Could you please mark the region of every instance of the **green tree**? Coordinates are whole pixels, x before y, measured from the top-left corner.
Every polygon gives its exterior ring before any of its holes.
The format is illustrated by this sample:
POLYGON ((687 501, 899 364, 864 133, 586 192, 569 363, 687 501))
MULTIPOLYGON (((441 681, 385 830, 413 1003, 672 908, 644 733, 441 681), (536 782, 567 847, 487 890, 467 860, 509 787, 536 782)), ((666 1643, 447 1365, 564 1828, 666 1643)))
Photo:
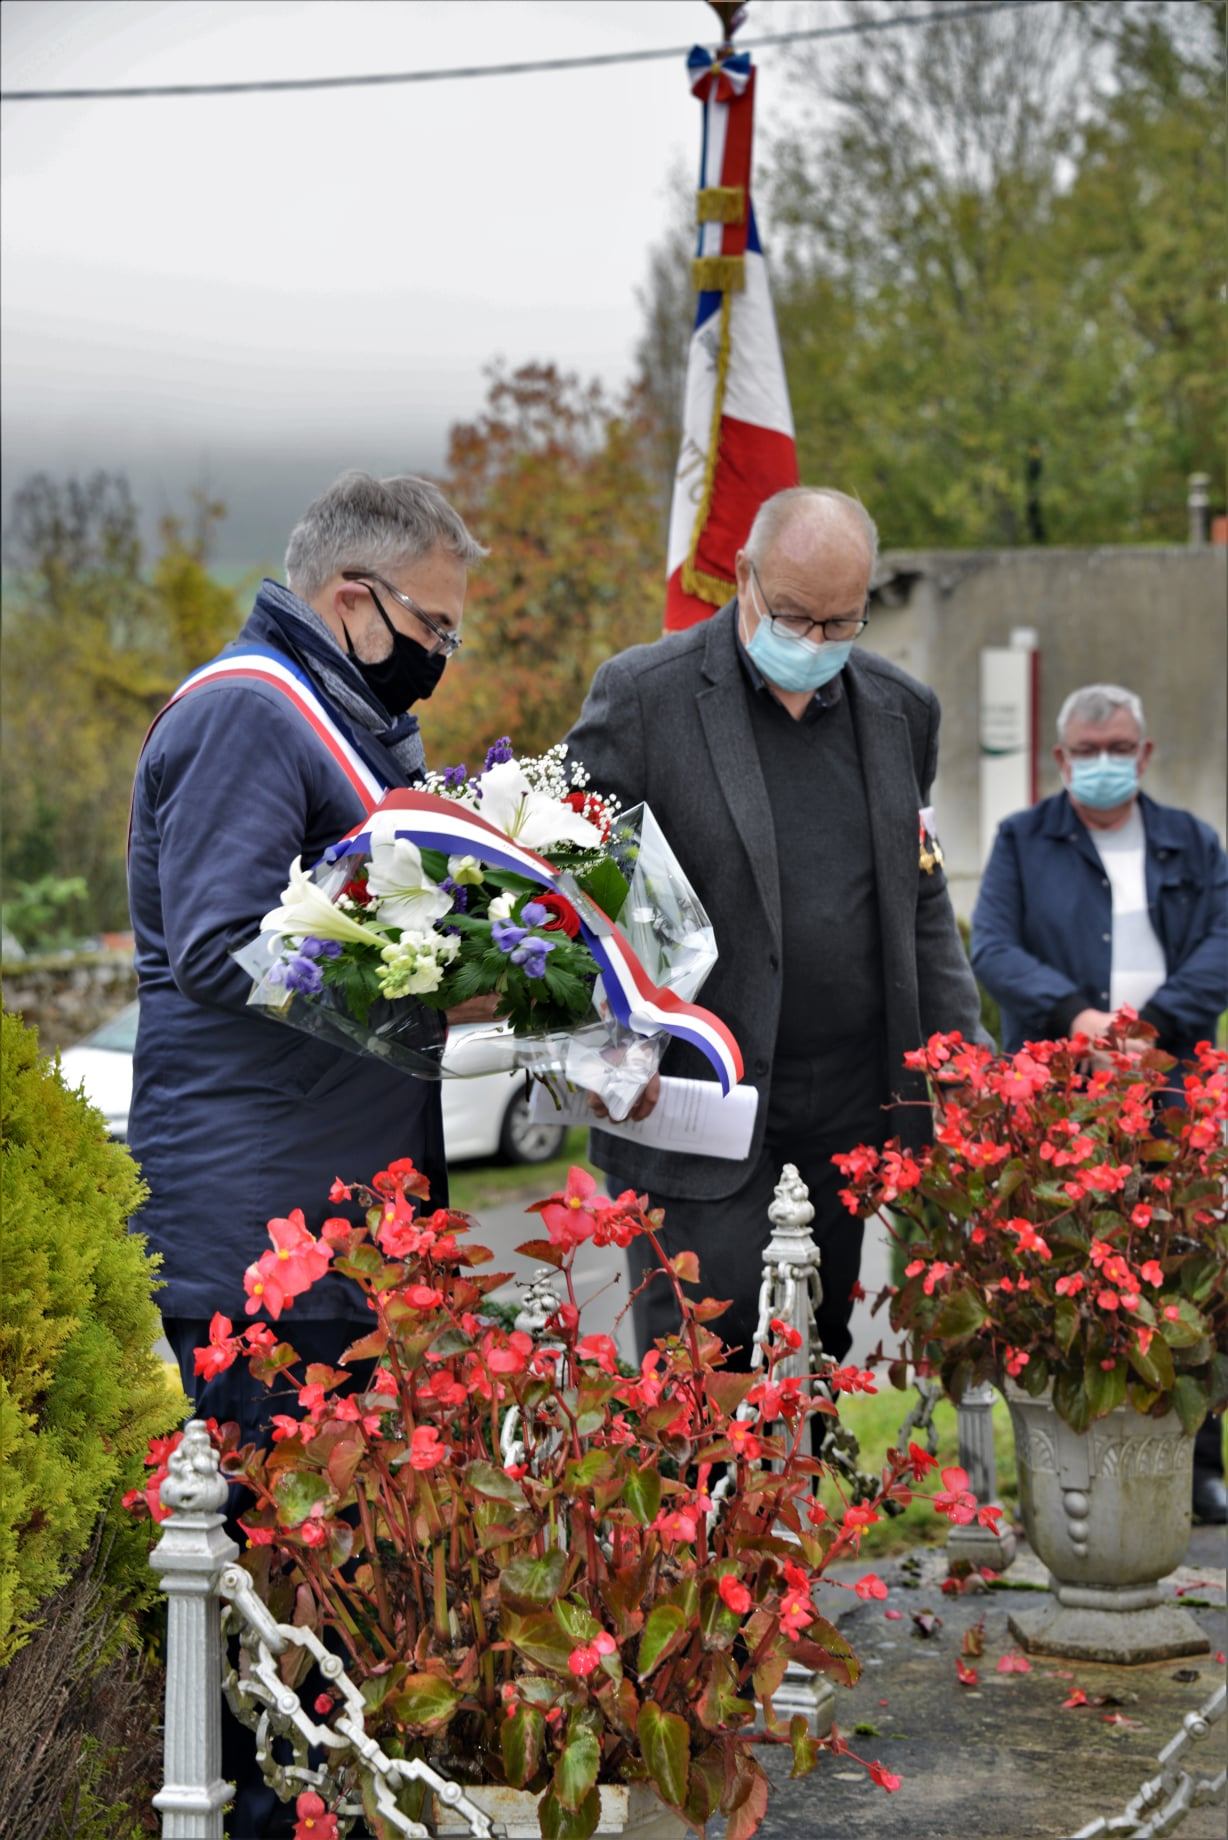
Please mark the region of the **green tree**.
MULTIPOLYGON (((926 28, 889 30, 797 49, 790 57, 802 115, 771 141, 761 121, 755 196, 766 207, 773 288, 792 397, 802 477, 858 491, 877 514, 885 543, 903 546, 1182 539, 1187 472, 1221 472, 1225 433, 1223 13, 1222 0, 1126 0, 1122 5, 1009 8, 926 28)), ((650 396, 673 390, 657 327, 685 256, 676 233, 653 256, 640 372, 650 396)), ((855 0, 848 10, 868 22, 901 12, 899 0, 855 0)))
POLYGON ((210 579, 207 564, 209 543, 223 508, 198 493, 189 520, 164 519, 157 553, 147 570, 131 493, 123 476, 98 473, 85 480, 56 481, 41 473, 25 481, 13 496, 6 535, 3 708, 5 755, 3 802, 5 892, 46 877, 84 877, 89 891, 80 919, 88 930, 125 925, 124 845, 132 770, 148 723, 186 673, 217 651, 236 632, 240 618, 233 594, 210 579))
POLYGON ((446 486, 492 553, 472 577, 464 649, 431 702, 427 724, 431 761, 479 760, 490 742, 506 732, 521 752, 535 753, 560 740, 577 714, 597 665, 614 652, 660 634, 665 583, 659 500, 645 459, 652 428, 634 397, 615 405, 599 386, 541 363, 513 371, 492 370, 486 408, 474 422, 456 426, 451 433, 446 486))

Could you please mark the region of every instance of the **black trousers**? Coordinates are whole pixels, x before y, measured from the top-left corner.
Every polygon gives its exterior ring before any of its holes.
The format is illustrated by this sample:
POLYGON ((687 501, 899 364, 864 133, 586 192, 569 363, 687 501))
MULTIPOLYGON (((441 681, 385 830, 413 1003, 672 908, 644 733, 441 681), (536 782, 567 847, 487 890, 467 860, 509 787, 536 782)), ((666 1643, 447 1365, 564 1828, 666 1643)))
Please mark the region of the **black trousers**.
MULTIPOLYGON (((772 1231, 767 1211, 784 1163, 794 1163, 808 1188, 815 1215, 810 1229, 820 1249, 822 1296, 816 1327, 825 1355, 843 1361, 851 1345, 852 1288, 859 1276, 864 1223, 845 1209, 838 1196, 847 1181, 830 1162, 831 1155, 865 1141, 881 1146, 886 1134, 881 1115, 844 1122, 809 1068, 795 1064, 775 1068, 764 1144, 734 1194, 710 1201, 660 1193, 650 1194, 650 1204, 664 1209, 663 1243, 670 1258, 687 1249, 697 1253, 701 1280, 691 1294, 732 1300, 730 1309, 710 1326, 728 1344, 738 1350, 730 1366, 749 1368, 757 1323, 763 1252, 772 1231)), ((632 1306, 637 1343, 641 1358, 657 1337, 676 1331, 678 1319, 673 1290, 663 1278, 655 1279, 632 1306)), ((629 1249, 632 1287, 636 1289, 655 1262, 649 1246, 637 1239, 629 1249)), ((626 1186, 611 1169, 611 1181, 626 1186)))
MULTIPOLYGON (((242 1357, 226 1371, 207 1381, 194 1375, 194 1350, 208 1343, 208 1319, 163 1318, 163 1327, 178 1364, 185 1394, 194 1401, 195 1416, 239 1423, 242 1442, 265 1443, 273 1414, 295 1410, 297 1384, 281 1379, 270 1388, 253 1379, 242 1357)), ((296 1826, 293 1805, 282 1803, 260 1773, 255 1761, 254 1734, 234 1718, 223 1700, 222 1717, 222 1774, 236 1785, 235 1803, 226 1823, 229 1840, 288 1840, 296 1826)), ((299 1352, 302 1368, 311 1362, 337 1365, 345 1348, 368 1330, 361 1320, 290 1320, 284 1324, 284 1336, 299 1352)), ((241 1547, 246 1542, 237 1520, 254 1502, 249 1491, 236 1484, 231 1490, 226 1529, 241 1547)))

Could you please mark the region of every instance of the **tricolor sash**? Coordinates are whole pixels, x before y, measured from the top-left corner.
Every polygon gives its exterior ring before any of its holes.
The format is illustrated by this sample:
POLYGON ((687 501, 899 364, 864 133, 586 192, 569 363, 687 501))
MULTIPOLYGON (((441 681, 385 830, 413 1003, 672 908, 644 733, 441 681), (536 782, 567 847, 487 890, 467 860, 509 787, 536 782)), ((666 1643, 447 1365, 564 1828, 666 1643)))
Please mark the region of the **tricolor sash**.
MULTIPOLYGON (((599 967, 612 1014, 619 1023, 640 1033, 664 1032, 697 1048, 709 1060, 726 1095, 741 1080, 743 1067, 740 1049, 729 1029, 713 1013, 653 984, 624 934, 590 898, 563 877, 546 858, 515 842, 468 807, 435 795, 399 789, 386 794, 375 810, 405 815, 394 834, 408 838, 419 847, 454 855, 470 854, 487 865, 516 873, 569 900, 576 907, 584 940, 599 967)), ((371 834, 363 821, 324 854, 327 861, 370 850, 371 834)))
POLYGON ((229 651, 196 670, 181 684, 150 726, 141 752, 165 713, 188 694, 208 684, 233 680, 260 682, 279 690, 295 708, 351 786, 366 816, 375 810, 389 788, 360 751, 353 738, 327 706, 307 673, 283 652, 251 642, 241 650, 229 651))

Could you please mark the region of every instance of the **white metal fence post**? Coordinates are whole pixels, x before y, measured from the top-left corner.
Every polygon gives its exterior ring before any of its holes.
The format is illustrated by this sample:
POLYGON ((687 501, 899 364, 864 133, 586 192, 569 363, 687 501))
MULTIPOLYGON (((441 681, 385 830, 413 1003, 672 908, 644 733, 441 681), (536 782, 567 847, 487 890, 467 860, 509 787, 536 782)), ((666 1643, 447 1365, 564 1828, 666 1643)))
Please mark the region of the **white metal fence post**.
POLYGON ((169 1472, 161 1488, 161 1500, 171 1511, 149 1560, 168 1599, 168 1619, 163 1786, 152 1801, 162 1815, 162 1840, 224 1840, 223 1809, 235 1791, 221 1776, 221 1607, 216 1588, 223 1568, 238 1556, 239 1549, 225 1532, 223 1512, 229 1491, 208 1431, 202 1420, 189 1421, 182 1440, 169 1459, 169 1472))

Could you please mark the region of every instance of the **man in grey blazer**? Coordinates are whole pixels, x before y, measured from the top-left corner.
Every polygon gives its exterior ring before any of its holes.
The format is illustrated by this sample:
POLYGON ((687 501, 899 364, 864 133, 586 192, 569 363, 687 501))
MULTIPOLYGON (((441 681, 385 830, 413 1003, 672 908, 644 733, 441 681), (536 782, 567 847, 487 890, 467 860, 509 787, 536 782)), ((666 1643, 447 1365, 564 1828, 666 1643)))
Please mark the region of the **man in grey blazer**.
MULTIPOLYGON (((719 1330, 750 1364, 769 1202, 783 1162, 795 1162, 810 1189, 822 1262, 821 1344, 833 1359, 845 1357, 863 1226, 842 1207, 832 1153, 897 1135, 913 1146, 925 1141, 931 1121, 922 1080, 903 1068, 903 1054, 940 1029, 979 1035, 978 994, 957 931, 940 861, 923 844, 920 819, 936 772, 939 705, 932 691, 854 643, 866 623, 877 538, 863 506, 839 492, 795 487, 762 505, 736 563, 737 596, 706 623, 621 654, 601 665, 568 743, 597 788, 630 805, 647 800, 713 922, 720 957, 700 997, 736 1036, 760 1101, 751 1149, 745 1163, 648 1149, 595 1129, 592 1155, 615 1189, 632 1187, 665 1209, 665 1244, 698 1253, 702 1294, 733 1299, 719 1330)), ((634 1304, 640 1351, 676 1325, 669 1288, 658 1280, 634 1304)), ((684 1043, 666 1052, 663 1074, 712 1078, 707 1062, 684 1043)), ((645 1273, 631 1247, 633 1283, 645 1273)))

